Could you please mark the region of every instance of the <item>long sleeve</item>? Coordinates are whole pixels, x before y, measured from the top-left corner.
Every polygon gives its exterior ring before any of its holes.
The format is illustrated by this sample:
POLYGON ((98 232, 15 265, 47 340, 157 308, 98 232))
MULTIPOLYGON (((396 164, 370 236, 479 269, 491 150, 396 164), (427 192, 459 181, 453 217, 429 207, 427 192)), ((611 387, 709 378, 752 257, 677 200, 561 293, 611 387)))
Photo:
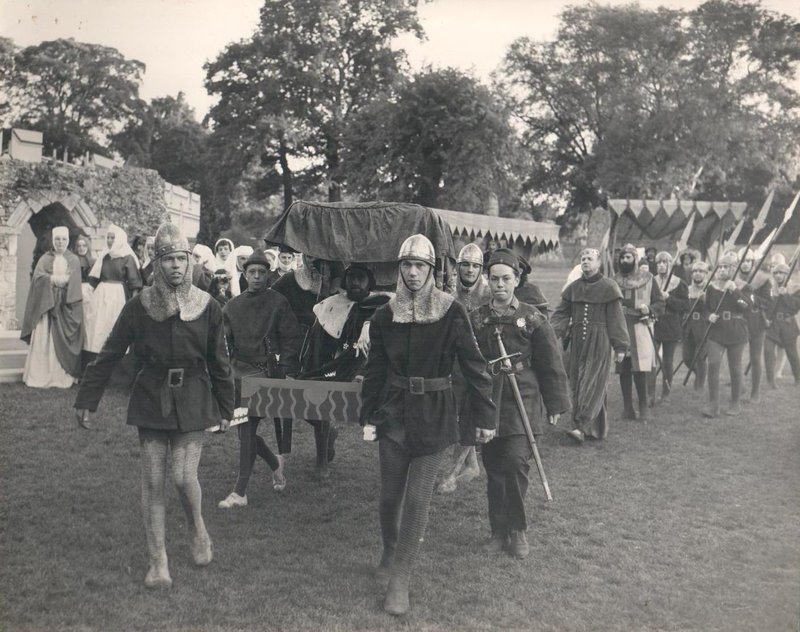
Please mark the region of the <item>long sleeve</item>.
POLYGON ((656 279, 655 278, 651 286, 650 299, 650 303, 649 307, 651 314, 657 318, 663 315, 665 310, 665 299, 664 295, 659 287, 656 279))
POLYGON ((570 408, 569 385, 557 339, 552 326, 548 323, 544 323, 535 329, 531 336, 531 367, 535 372, 542 398, 549 415, 561 414, 570 408))
POLYGON ((566 337, 570 328, 572 313, 572 303, 563 296, 550 318, 550 322, 556 335, 562 339, 566 337))
POLYGON ((135 258, 130 255, 128 255, 124 265, 125 282, 130 293, 131 294, 142 289, 143 285, 142 279, 138 262, 135 258))
POLYGON ((381 401, 388 374, 389 360, 384 343, 381 319, 375 319, 370 326, 370 349, 364 372, 364 379, 362 385, 362 405, 360 419, 361 426, 368 423, 372 414, 376 411, 381 401))
POLYGON ((628 352, 630 345, 630 338, 628 332, 624 314, 622 308, 622 301, 618 299, 606 303, 606 321, 609 339, 615 352, 628 352))
POLYGON ((479 428, 490 429, 495 428, 495 421, 496 407, 491 398, 492 388, 492 380, 486 369, 487 365, 486 360, 481 353, 466 311, 459 303, 455 305, 461 311, 456 317, 456 326, 458 330, 456 342, 456 354, 460 371, 464 378, 466 389, 465 401, 472 425, 479 428))
POLYGON ((666 298, 666 309, 675 313, 682 314, 689 310, 690 304, 688 293, 688 287, 681 281, 673 290, 669 292, 666 298))
POLYGON ((211 382, 212 393, 216 399, 222 418, 230 420, 233 416, 234 406, 234 384, 226 342, 221 308, 212 300, 208 304, 207 310, 210 310, 206 356, 206 362, 211 382))
POLYGON ((74 405, 75 409, 86 409, 95 412, 106 387, 117 364, 125 355, 129 347, 133 343, 135 336, 135 325, 133 317, 133 303, 129 302, 124 307, 96 359, 86 367, 74 405))

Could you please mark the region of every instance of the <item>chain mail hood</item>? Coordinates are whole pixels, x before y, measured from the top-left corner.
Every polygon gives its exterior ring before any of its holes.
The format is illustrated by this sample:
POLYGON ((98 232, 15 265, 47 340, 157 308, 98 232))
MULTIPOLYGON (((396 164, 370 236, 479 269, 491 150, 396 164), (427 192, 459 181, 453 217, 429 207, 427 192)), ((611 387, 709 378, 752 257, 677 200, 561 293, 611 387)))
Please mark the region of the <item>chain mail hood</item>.
POLYGON ((155 241, 156 251, 153 268, 153 285, 144 289, 139 296, 147 314, 157 322, 161 322, 179 313, 180 319, 185 322, 196 320, 203 313, 212 296, 192 285, 193 262, 186 239, 181 235, 177 227, 168 223, 162 225, 157 232, 155 241), (179 251, 187 253, 188 263, 183 279, 178 286, 171 285, 165 276, 161 262, 161 256, 179 251))
POLYGON ((431 266, 428 277, 424 285, 417 292, 413 292, 406 286, 401 273, 398 269, 397 294, 388 302, 393 314, 392 321, 399 323, 432 323, 442 319, 456 298, 436 288, 434 281, 434 271, 431 266))

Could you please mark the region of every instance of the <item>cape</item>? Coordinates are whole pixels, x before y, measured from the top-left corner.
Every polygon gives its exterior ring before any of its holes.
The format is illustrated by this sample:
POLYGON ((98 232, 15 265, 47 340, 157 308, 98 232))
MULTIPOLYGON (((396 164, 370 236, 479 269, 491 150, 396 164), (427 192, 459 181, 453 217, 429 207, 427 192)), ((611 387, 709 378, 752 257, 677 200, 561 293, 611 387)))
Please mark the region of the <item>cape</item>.
MULTIPOLYGON (((32 278, 21 329, 20 339, 29 342, 32 333, 41 318, 48 312, 56 306, 49 276, 53 273, 54 251, 49 251, 42 255, 37 263, 32 278)), ((79 258, 69 251, 65 251, 64 256, 68 263, 69 279, 66 289, 65 303, 70 304, 82 301, 81 274, 81 266, 79 258)))
POLYGON ((619 287, 615 281, 606 277, 601 273, 598 274, 588 279, 582 276, 568 285, 562 293, 562 297, 566 300, 573 303, 592 303, 596 304, 607 303, 617 300, 622 300, 623 297, 619 287))

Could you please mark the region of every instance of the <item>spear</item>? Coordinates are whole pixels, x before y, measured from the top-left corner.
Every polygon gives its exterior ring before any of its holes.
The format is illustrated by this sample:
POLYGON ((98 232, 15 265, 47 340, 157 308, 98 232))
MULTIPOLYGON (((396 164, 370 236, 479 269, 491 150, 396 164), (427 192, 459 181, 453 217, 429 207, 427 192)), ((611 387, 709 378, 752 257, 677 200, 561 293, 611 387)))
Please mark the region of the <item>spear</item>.
POLYGON ((692 231, 697 211, 696 207, 691 211, 689 219, 677 243, 676 250, 676 255, 663 288, 668 288, 672 277, 678 264, 680 253, 686 249, 688 245, 688 241, 692 231))
MULTIPOLYGON (((753 230, 746 246, 744 256, 751 247, 756 235, 764 227, 772 202, 774 195, 774 189, 768 195, 753 223, 753 230)), ((697 297, 691 307, 683 321, 681 326, 685 326, 691 314, 696 308, 699 302, 711 283, 718 269, 718 265, 716 263, 709 276, 703 289, 703 293, 697 297)), ((727 249, 734 245, 736 239, 740 233, 745 220, 744 215, 725 244, 727 249)))
MULTIPOLYGON (((745 248, 743 255, 739 260, 733 276, 731 278, 735 280, 741 270, 741 266, 749 251, 757 234, 764 226, 771 204, 774 192, 771 191, 761 210, 753 223, 753 231, 745 248)), ((688 370, 683 383, 685 386, 694 369, 697 359, 699 358, 708 336, 712 323, 709 323, 690 363, 687 367, 688 370)), ((719 266, 718 261, 705 286, 703 292, 694 302, 684 321, 684 325, 688 320, 689 316, 696 307, 699 302, 700 298, 704 296, 719 266)), ((717 315, 727 294, 727 290, 723 292, 714 314, 717 315)), ((792 213, 797 202, 797 197, 790 208, 792 213)), ((792 214, 787 212, 789 218, 792 214)))
POLYGON ((791 219, 800 198, 800 192, 798 192, 794 198, 790 206, 786 210, 782 222, 775 230, 766 241, 767 244, 762 253, 760 247, 761 257, 756 263, 747 281, 752 282, 777 239, 781 232, 791 219))

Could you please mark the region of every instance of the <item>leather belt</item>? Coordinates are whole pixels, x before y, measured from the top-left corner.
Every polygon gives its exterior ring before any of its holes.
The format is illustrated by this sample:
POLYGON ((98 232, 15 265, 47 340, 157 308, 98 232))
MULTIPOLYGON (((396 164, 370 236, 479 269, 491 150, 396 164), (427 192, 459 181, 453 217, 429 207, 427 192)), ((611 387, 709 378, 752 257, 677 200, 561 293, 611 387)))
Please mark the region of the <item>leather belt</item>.
POLYGON ((396 387, 408 391, 413 394, 424 394, 428 392, 443 391, 450 389, 452 386, 452 380, 451 376, 432 378, 402 376, 394 373, 390 373, 388 381, 390 386, 396 387))
POLYGON ((197 363, 183 366, 171 366, 158 363, 148 362, 144 363, 140 372, 148 374, 164 380, 160 390, 160 404, 161 412, 163 417, 168 417, 171 412, 173 405, 173 401, 169 391, 172 389, 182 388, 186 378, 194 377, 207 374, 207 369, 205 361, 198 361, 197 363))
POLYGON ((727 310, 720 311, 720 313, 722 320, 727 321, 733 319, 742 319, 744 318, 742 314, 732 312, 727 310))
POLYGON ((789 313, 780 312, 776 312, 776 319, 782 321, 790 321, 794 319, 794 315, 789 313))

